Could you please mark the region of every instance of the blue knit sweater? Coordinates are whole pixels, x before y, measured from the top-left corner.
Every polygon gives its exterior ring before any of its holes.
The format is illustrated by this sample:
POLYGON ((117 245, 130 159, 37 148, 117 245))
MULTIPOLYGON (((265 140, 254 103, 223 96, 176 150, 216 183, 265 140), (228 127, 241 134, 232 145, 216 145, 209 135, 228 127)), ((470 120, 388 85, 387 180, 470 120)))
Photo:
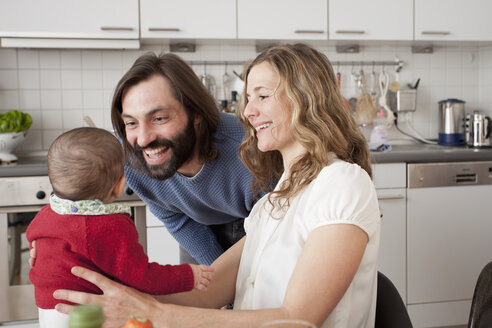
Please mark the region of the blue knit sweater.
POLYGON ((163 181, 153 179, 142 173, 137 173, 127 165, 126 170, 127 184, 146 204, 154 215, 163 222, 167 229, 179 243, 200 264, 210 264, 224 251, 217 240, 209 225, 228 223, 247 216, 257 199, 252 195, 251 186, 252 176, 240 160, 238 156, 238 148, 244 135, 244 130, 241 124, 234 115, 221 113, 221 121, 215 136, 218 141, 213 145, 220 150, 220 158, 213 162, 206 162, 203 168, 196 176, 189 178, 177 173, 173 176, 163 181))

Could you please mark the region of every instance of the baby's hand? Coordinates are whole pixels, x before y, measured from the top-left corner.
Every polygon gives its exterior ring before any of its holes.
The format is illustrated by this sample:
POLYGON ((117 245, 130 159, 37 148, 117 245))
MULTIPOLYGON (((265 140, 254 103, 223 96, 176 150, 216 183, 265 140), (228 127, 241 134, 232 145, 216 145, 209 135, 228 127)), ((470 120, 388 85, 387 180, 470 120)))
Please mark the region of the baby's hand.
POLYGON ((206 291, 208 286, 210 283, 214 274, 215 270, 216 269, 206 265, 200 265, 190 264, 191 267, 193 272, 194 280, 194 288, 202 291, 206 291))

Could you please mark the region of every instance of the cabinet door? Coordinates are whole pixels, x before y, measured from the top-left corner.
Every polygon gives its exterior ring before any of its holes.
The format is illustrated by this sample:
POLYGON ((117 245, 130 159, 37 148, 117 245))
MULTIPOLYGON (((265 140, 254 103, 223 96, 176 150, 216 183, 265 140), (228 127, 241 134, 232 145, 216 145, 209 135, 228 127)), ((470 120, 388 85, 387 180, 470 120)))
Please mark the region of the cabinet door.
POLYGON ((236 2, 229 0, 216 0, 212 1, 192 0, 183 0, 179 1, 165 0, 140 0, 141 38, 199 38, 222 39, 236 39, 236 2))
POLYGON ((16 0, 14 1, 0 1, 0 36, 6 37, 39 38, 80 38, 113 39, 139 39, 138 0, 69 0, 16 0))
POLYGON ((391 0, 329 0, 329 39, 338 40, 413 40, 413 0, 401 0, 397 1, 391 0))
POLYGON ((146 208, 147 230, 147 254, 149 258, 149 262, 156 262, 162 264, 179 264, 179 244, 166 229, 166 227, 146 208))
POLYGON ((492 2, 480 0, 415 0, 415 40, 453 40, 488 41, 492 40, 492 21, 489 16, 492 11, 492 2))
POLYGON ((306 1, 288 0, 238 0, 238 39, 282 39, 327 40, 327 0, 310 0, 306 1))
POLYGON ((405 201, 406 189, 378 189, 377 192, 381 215, 381 235, 379 257, 379 270, 391 280, 398 290, 405 303, 406 303, 406 199, 405 201))

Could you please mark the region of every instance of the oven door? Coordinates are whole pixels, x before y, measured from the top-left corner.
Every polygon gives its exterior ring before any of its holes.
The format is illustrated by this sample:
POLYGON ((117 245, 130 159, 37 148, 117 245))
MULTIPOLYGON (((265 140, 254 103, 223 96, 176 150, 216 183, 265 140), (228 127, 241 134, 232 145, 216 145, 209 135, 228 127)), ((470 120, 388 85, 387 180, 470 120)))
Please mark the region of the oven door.
POLYGON ((38 313, 34 298, 34 289, 28 278, 29 269, 30 269, 28 262, 29 256, 29 246, 25 235, 25 231, 30 221, 36 213, 40 210, 42 206, 25 206, 17 208, 13 207, 0 209, 0 280, 1 287, 0 298, 0 322, 36 319, 38 318, 38 313))

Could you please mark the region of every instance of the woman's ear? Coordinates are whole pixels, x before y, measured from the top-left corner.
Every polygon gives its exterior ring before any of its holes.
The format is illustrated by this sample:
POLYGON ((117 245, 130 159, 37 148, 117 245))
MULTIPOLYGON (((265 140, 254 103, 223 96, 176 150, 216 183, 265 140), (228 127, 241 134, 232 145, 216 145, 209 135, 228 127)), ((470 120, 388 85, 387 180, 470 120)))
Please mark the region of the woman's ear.
POLYGON ((114 200, 115 199, 119 198, 122 193, 123 193, 125 185, 125 175, 123 175, 115 184, 111 192, 111 196, 114 200))

